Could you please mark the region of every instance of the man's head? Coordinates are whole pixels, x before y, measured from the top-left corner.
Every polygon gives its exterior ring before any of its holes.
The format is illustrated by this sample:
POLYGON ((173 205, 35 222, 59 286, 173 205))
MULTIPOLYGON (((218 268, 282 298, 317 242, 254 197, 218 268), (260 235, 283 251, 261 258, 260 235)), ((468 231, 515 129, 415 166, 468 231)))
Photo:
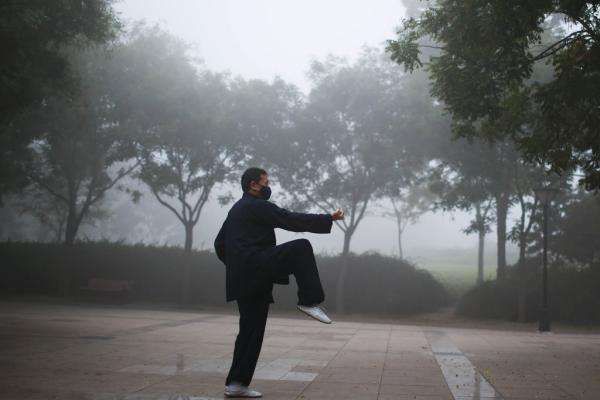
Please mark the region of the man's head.
POLYGON ((269 186, 269 181, 267 172, 263 169, 255 167, 251 167, 246 170, 243 174, 241 180, 241 184, 243 192, 248 193, 256 197, 262 198, 266 200, 270 197, 271 192, 269 186))

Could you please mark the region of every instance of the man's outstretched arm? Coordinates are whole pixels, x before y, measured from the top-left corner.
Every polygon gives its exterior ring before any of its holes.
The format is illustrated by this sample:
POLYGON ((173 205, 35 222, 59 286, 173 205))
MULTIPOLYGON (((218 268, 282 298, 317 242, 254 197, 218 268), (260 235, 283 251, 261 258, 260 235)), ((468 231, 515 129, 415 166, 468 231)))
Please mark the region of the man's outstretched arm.
POLYGON ((276 204, 266 201, 255 204, 252 208, 252 213, 255 220, 259 223, 267 224, 275 228, 279 228, 296 232, 331 233, 332 224, 334 219, 331 214, 323 214, 301 213, 295 212, 279 207, 276 204))

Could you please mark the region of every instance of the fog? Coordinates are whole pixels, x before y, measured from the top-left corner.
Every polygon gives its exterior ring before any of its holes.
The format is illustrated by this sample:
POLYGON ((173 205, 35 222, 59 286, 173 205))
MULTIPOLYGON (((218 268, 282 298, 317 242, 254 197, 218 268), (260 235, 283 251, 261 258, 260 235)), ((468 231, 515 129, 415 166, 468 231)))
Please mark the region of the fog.
MULTIPOLYGON (((156 23, 193 45, 195 56, 201 58, 209 68, 221 71, 225 70, 248 79, 255 78, 271 81, 276 75, 296 85, 306 94, 311 90, 307 73, 310 61, 331 54, 355 58, 364 45, 379 46, 392 37, 405 11, 401 1, 383 0, 369 7, 362 1, 306 1, 300 2, 211 0, 207 1, 179 0, 175 8, 172 3, 159 0, 130 0, 117 3, 116 7, 124 21, 144 20, 156 23)), ((465 213, 457 211, 449 213, 439 212, 424 214, 416 224, 406 228, 403 237, 405 258, 427 261, 430 249, 462 249, 470 251, 476 261, 477 236, 461 233, 472 217, 465 213)), ((370 250, 392 255, 397 254, 397 229, 395 220, 367 214, 352 240, 352 250, 359 253, 370 250)), ((222 207, 216 201, 216 192, 204 210, 195 231, 196 247, 209 249, 229 207, 222 207)), ((342 249, 343 233, 335 228, 330 235, 297 234, 276 230, 278 241, 285 241, 300 236, 309 238, 318 252, 337 253, 342 249)), ((165 240, 172 244, 182 244, 184 236, 182 229, 173 220, 175 236, 165 240)), ((486 253, 496 251, 493 234, 486 237, 486 253)), ((237 196, 241 196, 241 188, 228 188, 237 196)), ((514 261, 513 253, 509 247, 509 261, 514 261)), ((278 202, 276 189, 272 197, 273 202, 278 202)), ((157 212, 161 213, 160 206, 154 205, 157 212)))
POLYGON ((0 8, 0 313, 6 374, 1 398, 208 398, 231 397, 304 398, 406 397, 467 398, 546 398, 560 392, 564 398, 600 398, 599 372, 600 280, 600 9, 597 1, 513 2, 402 0, 52 0, 2 2, 0 8))
POLYGON ((211 68, 230 71, 248 78, 271 79, 277 75, 307 91, 311 89, 306 74, 309 61, 315 57, 319 58, 331 53, 338 55, 355 56, 363 44, 379 45, 391 37, 404 13, 402 2, 398 0, 378 0, 376 7, 366 7, 365 1, 319 1, 313 0, 298 2, 263 0, 256 1, 178 0, 175 8, 172 3, 159 0, 135 0, 118 2, 116 6, 124 20, 144 20, 160 23, 171 32, 195 46, 197 53, 211 68))

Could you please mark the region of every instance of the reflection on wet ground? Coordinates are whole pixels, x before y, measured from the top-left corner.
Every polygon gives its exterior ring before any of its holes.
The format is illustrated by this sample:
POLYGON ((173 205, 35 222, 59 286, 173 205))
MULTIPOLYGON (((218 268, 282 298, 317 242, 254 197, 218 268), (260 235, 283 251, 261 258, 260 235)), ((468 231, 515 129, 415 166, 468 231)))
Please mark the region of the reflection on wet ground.
POLYGON ((425 336, 429 342, 431 349, 440 367, 450 390, 455 399, 490 400, 495 399, 499 400, 503 398, 475 368, 468 359, 443 331, 425 330, 424 332, 425 336))

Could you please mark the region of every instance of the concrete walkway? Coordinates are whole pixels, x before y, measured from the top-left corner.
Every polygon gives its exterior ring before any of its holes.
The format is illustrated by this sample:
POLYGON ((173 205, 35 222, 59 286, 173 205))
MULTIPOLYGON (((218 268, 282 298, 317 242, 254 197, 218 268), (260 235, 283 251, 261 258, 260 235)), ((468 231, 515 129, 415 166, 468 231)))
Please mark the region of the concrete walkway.
MULTIPOLYGON (((540 334, 531 332, 352 321, 336 321, 330 326, 295 315, 270 317, 263 347, 253 386, 264 393, 264 399, 371 399, 376 400, 437 399, 600 399, 600 334, 540 334)), ((199 312, 161 311, 114 306, 56 305, 37 303, 0 301, 0 399, 129 399, 221 399, 237 330, 237 315, 226 311, 199 312)))

